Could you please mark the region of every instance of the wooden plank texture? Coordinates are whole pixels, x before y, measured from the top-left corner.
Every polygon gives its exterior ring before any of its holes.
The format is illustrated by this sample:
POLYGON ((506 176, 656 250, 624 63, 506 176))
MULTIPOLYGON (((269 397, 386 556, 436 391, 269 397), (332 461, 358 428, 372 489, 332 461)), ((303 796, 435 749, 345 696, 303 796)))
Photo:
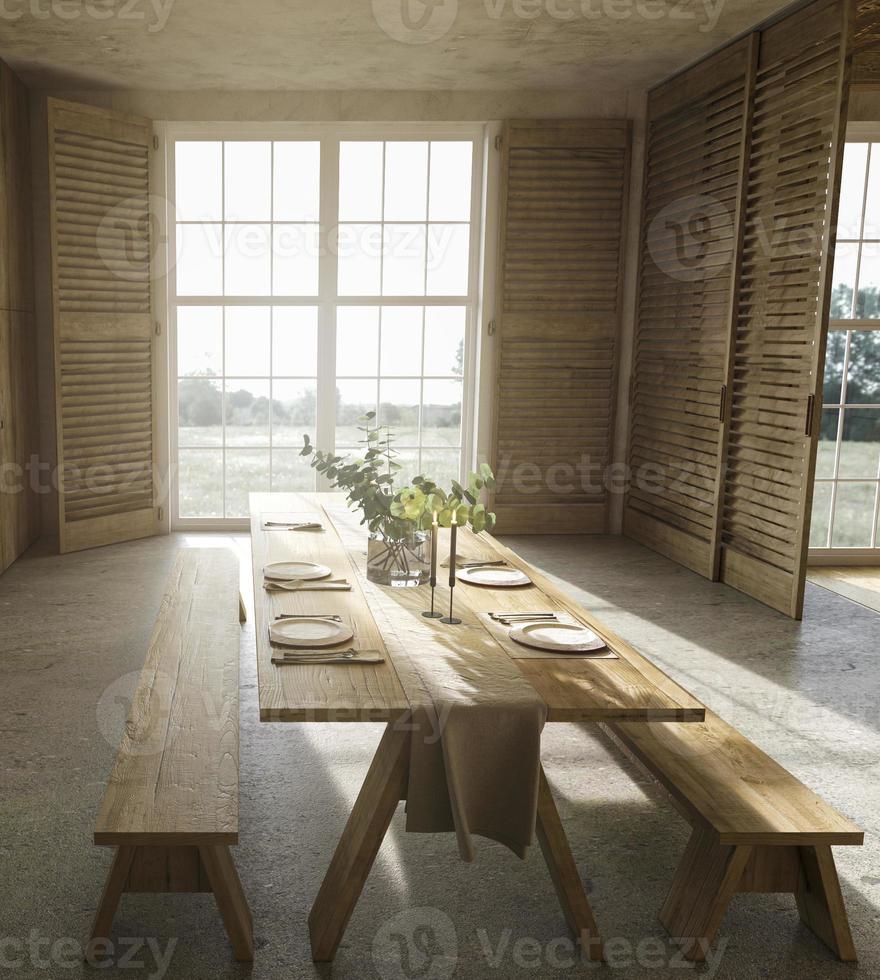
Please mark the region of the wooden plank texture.
MULTIPOLYGON (((659 720, 700 721, 705 716, 703 705, 568 596, 545 576, 491 536, 459 532, 460 559, 503 559, 530 575, 533 585, 515 589, 495 589, 459 584, 455 590, 456 613, 464 622, 452 632, 420 617, 429 600, 428 589, 380 589, 365 580, 366 533, 339 494, 251 494, 251 518, 257 615, 257 643, 261 714, 264 720, 288 721, 333 720, 393 720, 409 707, 392 664, 404 643, 408 649, 446 648, 451 639, 475 648, 498 645, 479 617, 479 612, 560 609, 594 629, 618 655, 617 661, 570 658, 514 661, 548 706, 548 721, 659 720), (298 666, 294 668, 272 666, 267 624, 280 612, 333 612, 355 625, 361 645, 383 648, 389 660, 379 667, 298 666), (298 558, 323 562, 335 571, 343 568, 355 587, 352 592, 265 593, 260 584, 265 561, 298 558), (281 513, 316 516, 326 525, 325 533, 263 531, 261 515, 281 513)), ((448 588, 437 588, 438 609, 448 602, 448 588)), ((440 555, 448 554, 448 532, 441 532, 440 555)))
POLYGON ((610 728, 695 821, 708 826, 720 845, 801 845, 862 844, 863 832, 726 722, 707 709, 705 723, 696 725, 614 724, 610 728))
POLYGON ((238 699, 240 627, 238 620, 239 568, 236 556, 224 549, 185 549, 179 553, 169 580, 99 815, 94 838, 96 844, 208 845, 237 843, 239 811, 239 734, 238 699))

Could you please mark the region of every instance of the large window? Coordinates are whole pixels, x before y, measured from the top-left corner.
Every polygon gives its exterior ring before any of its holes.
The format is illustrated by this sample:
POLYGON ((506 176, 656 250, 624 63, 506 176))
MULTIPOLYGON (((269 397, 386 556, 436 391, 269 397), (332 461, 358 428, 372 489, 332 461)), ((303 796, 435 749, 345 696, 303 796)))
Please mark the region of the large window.
POLYGON ((358 417, 371 410, 395 430, 402 465, 401 482, 422 471, 441 479, 460 478, 470 448, 473 329, 478 279, 480 132, 468 130, 375 135, 317 132, 301 139, 174 138, 171 152, 176 261, 171 277, 170 318, 174 326, 172 455, 177 460, 173 518, 178 526, 245 518, 249 491, 316 489, 315 474, 299 454, 304 432, 321 447, 356 454, 358 417))
POLYGON ((875 549, 880 547, 878 516, 880 505, 880 132, 873 137, 847 141, 843 170, 829 336, 825 366, 823 408, 816 475, 810 546, 814 549, 875 549))

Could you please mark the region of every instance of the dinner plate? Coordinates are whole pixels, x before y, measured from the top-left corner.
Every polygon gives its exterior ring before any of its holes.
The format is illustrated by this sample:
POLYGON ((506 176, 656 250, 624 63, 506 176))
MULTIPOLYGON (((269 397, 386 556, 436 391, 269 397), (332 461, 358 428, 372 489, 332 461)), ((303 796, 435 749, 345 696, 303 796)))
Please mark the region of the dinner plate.
POLYGON ((269 628, 270 641, 287 646, 313 648, 318 647, 333 646, 352 640, 354 632, 347 624, 334 620, 317 617, 313 618, 301 617, 303 618, 279 620, 271 624, 269 628))
POLYGON ((459 580, 466 583, 495 587, 510 587, 526 585, 532 582, 524 572, 512 567, 484 566, 471 567, 459 569, 456 574, 459 580))
POLYGON ((591 630, 579 624, 567 623, 541 623, 535 622, 512 630, 509 634, 510 638, 520 644, 542 650, 550 650, 562 653, 578 653, 604 649, 608 645, 591 630))
POLYGON ((277 581, 297 581, 321 579, 328 577, 332 574, 330 567, 307 561, 280 561, 270 563, 264 566, 263 572, 266 579, 277 581))

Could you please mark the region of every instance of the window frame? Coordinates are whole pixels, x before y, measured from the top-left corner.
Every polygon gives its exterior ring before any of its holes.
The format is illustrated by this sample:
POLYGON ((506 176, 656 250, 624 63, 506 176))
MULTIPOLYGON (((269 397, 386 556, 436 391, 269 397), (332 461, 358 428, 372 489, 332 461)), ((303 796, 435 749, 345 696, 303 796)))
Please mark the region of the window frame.
MULTIPOLYGON (((880 465, 874 478, 839 478, 838 471, 845 418, 852 405, 846 403, 850 344, 847 336, 840 393, 837 403, 823 402, 821 411, 838 409, 837 433, 834 452, 834 475, 830 478, 814 478, 813 492, 819 484, 831 484, 832 488, 829 510, 828 536, 825 547, 809 547, 808 560, 811 565, 876 564, 880 558, 880 465), (838 487, 844 483, 876 483, 872 532, 873 545, 869 547, 832 547, 838 487)), ((848 124, 845 143, 880 143, 880 122, 857 122, 848 124)), ((855 333, 861 331, 880 331, 880 319, 829 319, 829 333, 855 333)), ((868 189, 868 174, 866 173, 862 218, 863 233, 868 189)), ((880 407, 871 403, 858 403, 856 410, 880 407)), ((875 242, 874 238, 866 239, 861 233, 858 242, 875 242)), ((849 243, 857 240, 847 238, 841 240, 849 243)), ((855 290, 852 303, 856 302, 855 290)))
MULTIPOLYGON (((165 200, 164 287, 157 299, 157 313, 167 324, 167 384, 168 496, 169 524, 172 531, 244 531, 250 526, 247 518, 217 517, 182 517, 179 512, 177 306, 318 306, 317 423, 316 441, 321 448, 335 445, 335 384, 320 381, 336 377, 336 308, 342 306, 465 306, 466 314, 462 383, 462 417, 460 479, 473 463, 477 447, 475 423, 480 372, 478 363, 479 327, 483 287, 481 269, 487 237, 484 226, 484 155, 487 123, 167 123, 162 127, 165 144, 165 200), (211 141, 312 140, 321 142, 319 237, 322 249, 317 296, 290 297, 280 296, 176 296, 176 263, 175 148, 177 141, 211 141), (342 296, 337 293, 337 265, 335 249, 324 248, 340 223, 338 216, 339 144, 344 141, 445 140, 469 140, 473 143, 468 276, 468 293, 464 296, 342 296)), ((326 478, 317 474, 317 491, 330 489, 326 478)))

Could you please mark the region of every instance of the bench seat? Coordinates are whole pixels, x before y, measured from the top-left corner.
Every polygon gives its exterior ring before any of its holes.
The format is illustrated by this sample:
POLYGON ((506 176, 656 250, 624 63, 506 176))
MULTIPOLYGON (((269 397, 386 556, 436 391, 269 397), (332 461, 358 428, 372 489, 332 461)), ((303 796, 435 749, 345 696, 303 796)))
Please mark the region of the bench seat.
POLYGON ((659 917, 673 937, 681 941, 687 955, 694 960, 704 959, 733 895, 738 892, 787 892, 795 895, 802 920, 846 962, 857 959, 830 846, 863 844, 864 832, 717 715, 707 710, 705 723, 618 723, 606 725, 606 731, 659 782, 694 829, 659 917))
POLYGON ((93 927, 92 943, 107 939, 122 892, 214 892, 238 960, 253 959, 252 918, 228 847, 239 842, 239 659, 241 614, 238 558, 226 549, 183 549, 177 557, 166 588, 115 761, 101 805, 94 835, 95 844, 117 848, 93 927))

